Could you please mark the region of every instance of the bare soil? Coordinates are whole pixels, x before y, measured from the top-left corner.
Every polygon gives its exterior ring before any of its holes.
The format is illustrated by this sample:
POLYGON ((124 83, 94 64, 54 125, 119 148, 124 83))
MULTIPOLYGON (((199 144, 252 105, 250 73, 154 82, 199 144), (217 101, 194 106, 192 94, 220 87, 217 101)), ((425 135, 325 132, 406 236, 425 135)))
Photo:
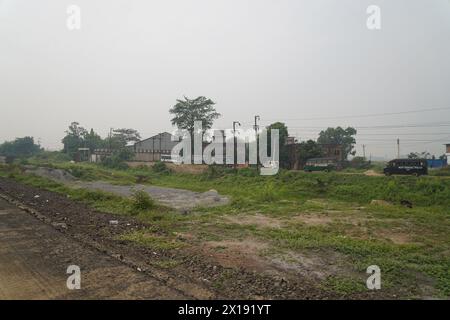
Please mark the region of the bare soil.
MULTIPOLYGON (((28 239, 27 243, 36 243, 31 248, 41 247, 34 257, 24 253, 24 246, 14 250, 17 255, 25 255, 23 260, 32 261, 36 264, 41 264, 45 257, 55 255, 56 259, 61 258, 61 262, 42 266, 42 273, 47 274, 51 282, 65 283, 65 271, 68 263, 75 261, 84 266, 87 278, 86 289, 92 290, 92 295, 80 294, 80 298, 102 297, 107 298, 121 297, 126 298, 175 298, 212 299, 222 298, 239 299, 321 299, 340 298, 333 293, 320 289, 311 277, 297 276, 291 279, 284 277, 275 277, 262 265, 263 270, 253 269, 239 261, 249 253, 264 249, 260 244, 254 246, 238 245, 234 243, 218 244, 209 244, 210 248, 224 246, 237 257, 228 264, 225 257, 221 260, 209 250, 205 251, 203 246, 187 246, 180 249, 162 250, 140 245, 134 242, 119 240, 120 236, 131 231, 141 230, 150 226, 141 223, 133 218, 98 212, 79 202, 75 202, 63 195, 24 185, 8 179, 0 178, 0 193, 11 203, 30 214, 29 218, 34 219, 28 228, 34 232, 40 225, 44 224, 37 238, 28 239), (120 290, 103 285, 105 279, 111 279, 123 267, 137 277, 135 281, 118 281, 124 288, 120 290), (71 246, 77 246, 73 256, 65 258, 64 254, 71 252, 71 246), (177 262, 169 268, 161 267, 169 262, 177 262), (111 224, 110 220, 118 220, 118 224, 111 224), (145 281, 141 277, 152 283, 145 286, 145 281)), ((56 298, 65 297, 59 289, 34 298, 56 298)), ((8 258, 4 255, 2 265, 6 265, 8 258)), ((0 221, 8 223, 1 214, 0 221)), ((124 275, 123 278, 132 279, 131 275, 124 275)), ((11 293, 5 293, 11 297, 18 297, 11 293)), ((165 230, 160 230, 156 233, 164 234, 165 230)), ((27 291, 24 287, 18 291, 27 291)), ((258 268, 258 260, 254 264, 258 268)))
POLYGON ((20 209, 0 198, 0 241, 2 245, 0 249, 0 299, 140 299, 144 298, 151 299, 188 298, 181 292, 168 286, 164 282, 142 273, 93 248, 64 235, 51 226, 37 219, 24 210, 20 209), (71 265, 78 265, 81 270, 81 290, 68 290, 66 283, 68 275, 66 270, 71 265))

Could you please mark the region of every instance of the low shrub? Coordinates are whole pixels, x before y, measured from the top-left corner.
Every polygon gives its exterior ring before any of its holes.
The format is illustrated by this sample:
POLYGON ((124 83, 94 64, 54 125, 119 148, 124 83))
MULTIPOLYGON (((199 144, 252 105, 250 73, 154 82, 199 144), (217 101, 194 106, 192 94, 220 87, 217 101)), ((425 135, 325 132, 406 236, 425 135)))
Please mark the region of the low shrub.
POLYGON ((171 172, 169 168, 167 167, 166 163, 159 161, 152 166, 152 171, 156 173, 163 174, 169 174, 171 172))
POLYGON ((142 211, 144 210, 148 210, 152 209, 156 206, 155 202, 150 196, 148 193, 142 190, 138 190, 133 193, 132 199, 133 203, 133 209, 142 211))

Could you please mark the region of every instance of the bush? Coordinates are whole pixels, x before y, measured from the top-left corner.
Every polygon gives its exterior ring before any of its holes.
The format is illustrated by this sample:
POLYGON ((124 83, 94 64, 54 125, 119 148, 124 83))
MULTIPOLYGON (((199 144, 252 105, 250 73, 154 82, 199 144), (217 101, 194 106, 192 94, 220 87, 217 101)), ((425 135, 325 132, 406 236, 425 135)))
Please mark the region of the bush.
POLYGON ((207 169, 203 174, 203 178, 207 179, 207 180, 211 179, 215 179, 224 175, 224 171, 219 168, 218 166, 210 165, 207 169))
POLYGON ((146 210, 153 209, 155 206, 155 201, 150 197, 148 193, 142 190, 138 190, 133 193, 132 199, 133 201, 133 209, 143 211, 141 210, 146 210))
POLYGON ((133 152, 127 149, 123 149, 121 150, 115 151, 112 155, 106 158, 102 161, 102 165, 109 168, 121 170, 125 170, 128 169, 128 165, 124 162, 131 160, 133 156, 133 152))
POLYGON ((156 173, 167 174, 171 173, 170 172, 170 170, 167 166, 166 163, 159 161, 152 166, 152 171, 156 173))
POLYGON ((277 193, 276 190, 276 189, 272 183, 269 183, 265 185, 259 193, 257 193, 257 199, 262 202, 275 202, 279 198, 277 193))

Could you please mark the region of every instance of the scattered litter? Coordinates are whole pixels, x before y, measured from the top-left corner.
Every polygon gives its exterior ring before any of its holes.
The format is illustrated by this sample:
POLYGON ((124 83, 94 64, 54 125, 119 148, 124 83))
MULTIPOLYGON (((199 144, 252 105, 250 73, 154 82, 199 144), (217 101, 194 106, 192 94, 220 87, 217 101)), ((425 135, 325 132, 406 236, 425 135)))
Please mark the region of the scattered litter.
POLYGON ((40 195, 35 195, 34 197, 35 199, 40 198, 40 195))
POLYGON ((118 220, 110 220, 109 223, 111 225, 118 225, 119 221, 118 223, 118 220))
POLYGON ((52 227, 53 226, 56 228, 60 228, 67 229, 67 224, 63 223, 55 222, 56 223, 52 223, 52 227))
POLYGON ((114 254, 113 257, 117 259, 122 261, 123 260, 123 256, 120 254, 114 254))

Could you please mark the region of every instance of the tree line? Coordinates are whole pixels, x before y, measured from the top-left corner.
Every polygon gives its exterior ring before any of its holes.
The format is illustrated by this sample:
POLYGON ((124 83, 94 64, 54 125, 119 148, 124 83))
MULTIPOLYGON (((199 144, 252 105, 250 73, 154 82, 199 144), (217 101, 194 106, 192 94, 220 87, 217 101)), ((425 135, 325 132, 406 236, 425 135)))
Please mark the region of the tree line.
POLYGON ((80 148, 87 148, 92 152, 96 149, 107 149, 113 152, 123 150, 131 142, 138 142, 142 138, 137 130, 128 128, 116 129, 112 129, 108 137, 103 138, 98 134, 92 128, 88 131, 77 122, 72 122, 69 127, 65 132, 66 134, 62 140, 63 146, 63 152, 69 155, 73 159, 74 159, 80 148))
MULTIPOLYGON (((91 153, 96 149, 107 149, 111 151, 111 155, 106 161, 113 162, 130 160, 133 154, 125 147, 130 143, 141 141, 141 136, 137 130, 129 128, 112 129, 107 137, 103 138, 92 129, 88 130, 76 122, 71 122, 62 140, 63 146, 62 152, 67 155, 69 159, 75 160, 80 148, 89 149, 91 153)), ((177 100, 175 105, 168 111, 173 117, 170 122, 178 128, 186 130, 193 136, 195 121, 201 121, 204 131, 212 128, 214 121, 222 115, 216 110, 214 101, 203 96, 192 99, 186 97, 177 100)), ((339 144, 343 146, 344 159, 355 154, 354 150, 356 130, 350 127, 346 128, 336 127, 338 128, 328 128, 320 132, 317 141, 311 140, 299 142, 297 146, 298 158, 301 164, 305 163, 307 159, 322 157, 323 151, 319 144, 339 144)), ((0 144, 0 154, 12 158, 20 158, 33 156, 43 151, 41 147, 35 143, 33 137, 24 137, 0 144)), ((271 129, 278 129, 280 141, 280 166, 286 168, 290 168, 290 152, 286 142, 289 135, 288 127, 283 122, 276 122, 264 128, 268 131, 269 138, 271 129)), ((268 147, 270 151, 270 138, 268 147)))

